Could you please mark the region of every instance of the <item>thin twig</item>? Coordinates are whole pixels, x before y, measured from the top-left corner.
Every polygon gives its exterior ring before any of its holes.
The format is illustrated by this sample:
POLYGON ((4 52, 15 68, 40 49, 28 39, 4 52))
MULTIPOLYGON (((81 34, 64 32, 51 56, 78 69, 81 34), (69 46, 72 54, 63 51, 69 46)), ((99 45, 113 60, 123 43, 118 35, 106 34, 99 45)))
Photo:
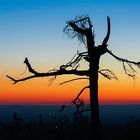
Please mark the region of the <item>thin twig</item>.
POLYGON ((51 84, 52 84, 55 79, 56 81, 56 76, 52 78, 49 80, 49 86, 51 86, 51 84))
POLYGON ((75 78, 61 83, 58 85, 62 85, 67 83, 70 82, 78 80, 90 79, 88 78, 75 78))
POLYGON ((115 73, 108 69, 104 69, 97 71, 106 78, 110 80, 113 79, 114 79, 118 80, 117 76, 114 74, 115 73))

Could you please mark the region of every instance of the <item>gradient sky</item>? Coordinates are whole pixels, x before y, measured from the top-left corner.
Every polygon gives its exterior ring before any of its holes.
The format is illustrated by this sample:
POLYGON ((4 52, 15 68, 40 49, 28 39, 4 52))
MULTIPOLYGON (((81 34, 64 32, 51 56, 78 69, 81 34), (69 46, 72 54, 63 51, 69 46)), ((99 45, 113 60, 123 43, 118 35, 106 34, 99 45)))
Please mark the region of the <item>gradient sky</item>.
MULTIPOLYGON (((49 82, 49 78, 45 78, 33 79, 29 81, 13 85, 11 81, 4 76, 7 74, 14 77, 23 77, 30 74, 27 71, 24 75, 20 75, 25 71, 25 66, 23 63, 25 57, 28 57, 34 69, 35 69, 41 72, 46 72, 51 69, 69 61, 76 52, 78 50, 83 50, 83 48, 76 39, 71 40, 64 36, 63 29, 66 25, 66 21, 73 19, 78 15, 90 15, 94 27, 96 43, 97 44, 101 43, 106 33, 106 18, 108 15, 111 19, 111 34, 109 42, 109 48, 116 54, 121 57, 124 57, 136 61, 140 61, 140 0, 65 0, 0 0, 0 104, 47 104, 66 103, 70 103, 82 88, 89 83, 86 81, 80 81, 74 82, 61 86, 58 85, 63 81, 71 79, 74 76, 66 76, 58 77, 56 81, 50 86, 48 86, 49 82)), ((101 104, 140 104, 140 70, 136 68, 137 72, 135 81, 125 75, 124 74, 122 65, 107 54, 101 58, 100 68, 107 68, 113 70, 119 78, 119 82, 113 80, 109 81, 100 76, 99 83, 99 98, 101 104)), ((82 99, 87 100, 88 98, 88 90, 83 94, 82 99)))

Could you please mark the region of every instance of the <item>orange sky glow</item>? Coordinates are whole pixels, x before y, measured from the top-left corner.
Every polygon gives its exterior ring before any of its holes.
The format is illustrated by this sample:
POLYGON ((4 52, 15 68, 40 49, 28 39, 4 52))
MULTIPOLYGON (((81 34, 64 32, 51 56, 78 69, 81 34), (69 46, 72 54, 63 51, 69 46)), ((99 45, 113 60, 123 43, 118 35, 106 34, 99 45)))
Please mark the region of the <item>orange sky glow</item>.
MULTIPOLYGON (((88 85, 88 81, 84 80, 68 83, 64 85, 60 85, 58 84, 69 79, 73 78, 73 76, 66 76, 62 77, 58 77, 49 87, 49 78, 42 78, 34 79, 24 82, 19 83, 12 86, 12 82, 7 79, 4 79, 3 86, 1 93, 0 104, 70 104, 72 101, 80 91, 81 89, 87 85, 88 85)), ((140 80, 138 79, 137 78, 135 82, 133 79, 126 79, 125 81, 120 79, 120 81, 113 80, 111 81, 100 77, 99 80, 99 100, 100 104, 140 104, 140 89, 139 84, 140 80)), ((88 103, 89 101, 89 91, 87 88, 83 93, 80 98, 84 101, 88 103)))
MULTIPOLYGON (((107 0, 42 0, 1 0, 0 3, 0 78, 0 104, 70 104, 72 101, 80 91, 84 87, 89 85, 87 80, 75 81, 60 86, 59 83, 69 80, 76 76, 71 75, 62 76, 58 76, 51 86, 49 86, 49 81, 50 77, 48 77, 33 79, 13 85, 11 80, 10 80, 5 76, 8 75, 18 79, 32 74, 25 70, 25 65, 23 62, 27 56, 33 68, 34 69, 39 72, 47 72, 55 68, 59 69, 60 66, 68 63, 77 51, 81 52, 86 51, 86 45, 81 43, 76 38, 70 39, 64 34, 63 30, 67 25, 66 21, 73 20, 76 16, 89 15, 92 21, 95 38, 95 45, 101 44, 106 34, 107 26, 106 19, 109 15, 111 23, 111 32, 107 48, 119 57, 134 61, 140 61, 140 1, 136 0, 119 0, 115 1, 107 0)), ((135 80, 124 74, 122 63, 117 61, 110 55, 107 53, 101 57, 100 69, 108 69, 113 71, 118 78, 118 81, 114 80, 108 80, 100 75, 99 78, 99 100, 100 104, 140 104, 140 69, 136 66, 134 66, 136 76, 135 80)), ((81 97, 84 101, 89 102, 89 92, 87 88, 83 93, 81 97)), ((83 62, 82 63, 79 69, 88 69, 88 64, 83 62)))

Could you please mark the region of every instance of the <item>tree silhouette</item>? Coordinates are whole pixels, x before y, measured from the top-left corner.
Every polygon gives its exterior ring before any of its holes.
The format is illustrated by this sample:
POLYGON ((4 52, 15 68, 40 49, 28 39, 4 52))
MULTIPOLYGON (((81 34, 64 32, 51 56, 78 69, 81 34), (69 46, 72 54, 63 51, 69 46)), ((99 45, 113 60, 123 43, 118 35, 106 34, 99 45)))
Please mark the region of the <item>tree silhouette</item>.
POLYGON ((33 69, 27 57, 24 62, 27 66, 28 70, 32 75, 24 78, 19 79, 11 78, 13 77, 7 75, 7 77, 14 81, 14 84, 34 78, 36 78, 48 76, 55 76, 50 80, 53 81, 57 76, 62 75, 67 75, 72 74, 77 75, 82 77, 74 79, 61 83, 62 84, 76 80, 86 79, 89 80, 89 85, 85 87, 81 90, 77 96, 73 101, 75 103, 80 100, 80 96, 84 90, 88 88, 90 92, 90 102, 91 120, 91 124, 93 132, 94 137, 95 139, 99 139, 100 129, 99 110, 98 95, 98 75, 100 74, 106 78, 110 80, 113 79, 118 79, 115 75, 111 70, 107 69, 99 69, 99 64, 101 56, 107 53, 109 54, 122 63, 125 74, 133 78, 135 77, 135 71, 134 66, 138 66, 140 69, 140 62, 136 62, 127 60, 128 59, 121 58, 112 53, 108 48, 108 43, 107 45, 110 35, 110 19, 111 18, 107 17, 107 33, 104 39, 103 40, 101 45, 96 46, 94 38, 95 38, 94 32, 92 28, 93 28, 93 26, 89 16, 83 16, 79 17, 79 16, 72 20, 71 20, 67 22, 67 26, 64 28, 64 32, 71 38, 73 38, 77 37, 79 41, 85 45, 86 51, 82 52, 77 52, 77 53, 71 60, 71 61, 64 65, 62 65, 57 69, 50 70, 49 72, 43 73, 38 72, 33 69), (82 60, 86 61, 89 65, 88 69, 86 70, 81 70, 79 67, 82 60))

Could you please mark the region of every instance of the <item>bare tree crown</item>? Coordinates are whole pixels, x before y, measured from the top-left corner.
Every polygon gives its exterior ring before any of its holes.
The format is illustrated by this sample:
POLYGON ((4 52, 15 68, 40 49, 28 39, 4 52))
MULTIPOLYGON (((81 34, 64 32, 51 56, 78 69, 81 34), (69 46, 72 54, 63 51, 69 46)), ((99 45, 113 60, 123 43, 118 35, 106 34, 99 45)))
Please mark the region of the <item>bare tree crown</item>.
MULTIPOLYGON (((111 28, 110 25, 110 19, 111 18, 107 17, 107 33, 101 45, 95 46, 94 33, 92 27, 93 29, 93 26, 89 16, 80 16, 82 17, 77 17, 73 20, 68 21, 66 26, 63 31, 71 38, 73 38, 77 37, 80 42, 84 43, 84 44, 86 47, 86 51, 84 52, 77 52, 73 57, 67 64, 63 65, 60 66, 59 69, 54 69, 49 71, 45 73, 41 73, 34 70, 31 65, 27 57, 24 62, 28 69, 28 70, 32 75, 20 79, 16 79, 8 75, 6 76, 14 82, 14 84, 34 78, 49 76, 53 77, 51 80, 51 82, 56 79, 57 76, 62 75, 71 74, 83 77, 74 79, 61 83, 61 84, 65 84, 65 83, 77 80, 89 79, 89 72, 90 74, 89 68, 86 70, 80 70, 78 69, 80 65, 81 60, 84 60, 88 62, 89 63, 92 61, 94 61, 94 58, 99 57, 104 54, 107 53, 109 54, 117 60, 122 63, 125 74, 127 74, 129 76, 134 78, 135 76, 135 71, 134 66, 138 66, 140 69, 140 62, 136 62, 121 58, 112 53, 107 47, 108 47, 108 43, 107 45, 110 35, 111 28), (91 59, 91 54, 93 57, 93 59, 91 59), (70 68, 69 70, 67 69, 70 68)), ((113 72, 111 70, 107 69, 100 69, 102 70, 98 70, 98 73, 110 80, 113 79, 117 79, 117 78, 113 72)), ((87 88, 89 88, 89 86, 86 86, 81 90, 77 96, 74 101, 76 101, 80 96, 83 91, 87 88)))

